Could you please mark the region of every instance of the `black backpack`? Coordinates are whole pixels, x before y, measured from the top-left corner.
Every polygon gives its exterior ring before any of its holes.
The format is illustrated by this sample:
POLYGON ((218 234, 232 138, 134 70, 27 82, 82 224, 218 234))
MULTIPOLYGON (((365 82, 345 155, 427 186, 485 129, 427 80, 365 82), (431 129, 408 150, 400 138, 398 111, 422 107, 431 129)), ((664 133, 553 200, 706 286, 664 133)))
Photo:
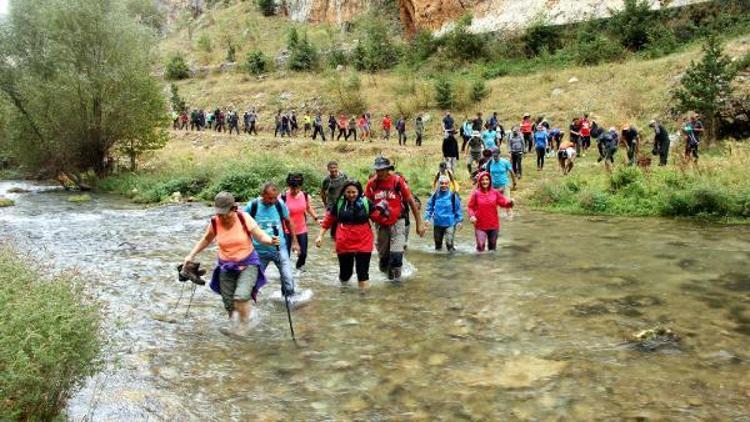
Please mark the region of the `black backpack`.
MULTIPOLYGON (((280 219, 283 231, 286 231, 286 227, 283 210, 281 202, 277 201, 275 203, 275 207, 280 219)), ((249 214, 251 217, 255 218, 258 210, 258 204, 259 200, 257 198, 251 202, 249 214)))

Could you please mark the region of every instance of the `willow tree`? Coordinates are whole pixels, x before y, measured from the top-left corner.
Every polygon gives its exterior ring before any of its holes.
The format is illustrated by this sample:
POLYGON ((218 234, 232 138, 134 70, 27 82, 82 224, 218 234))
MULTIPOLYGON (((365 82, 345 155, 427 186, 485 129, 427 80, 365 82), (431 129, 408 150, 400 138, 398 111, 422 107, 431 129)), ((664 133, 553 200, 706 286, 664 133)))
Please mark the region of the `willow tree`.
POLYGON ((141 143, 150 150, 164 145, 163 131, 167 123, 163 96, 159 84, 151 75, 153 33, 127 13, 121 3, 113 0, 11 0, 9 16, 0 28, 0 91, 8 109, 7 140, 18 162, 43 174, 55 176, 64 175, 79 183, 81 174, 92 171, 99 175, 105 172, 109 156, 126 144, 129 151, 141 151, 145 148, 133 147, 133 143, 141 143))

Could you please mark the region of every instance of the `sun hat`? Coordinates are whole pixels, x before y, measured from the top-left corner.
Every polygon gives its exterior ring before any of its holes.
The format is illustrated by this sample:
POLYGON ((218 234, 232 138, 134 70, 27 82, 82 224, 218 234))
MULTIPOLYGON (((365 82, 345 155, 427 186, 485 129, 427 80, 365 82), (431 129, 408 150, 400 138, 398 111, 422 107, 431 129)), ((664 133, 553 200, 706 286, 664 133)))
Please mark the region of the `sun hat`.
POLYGON ((222 191, 215 196, 214 203, 215 213, 219 215, 224 215, 228 213, 236 204, 234 196, 230 192, 222 191))

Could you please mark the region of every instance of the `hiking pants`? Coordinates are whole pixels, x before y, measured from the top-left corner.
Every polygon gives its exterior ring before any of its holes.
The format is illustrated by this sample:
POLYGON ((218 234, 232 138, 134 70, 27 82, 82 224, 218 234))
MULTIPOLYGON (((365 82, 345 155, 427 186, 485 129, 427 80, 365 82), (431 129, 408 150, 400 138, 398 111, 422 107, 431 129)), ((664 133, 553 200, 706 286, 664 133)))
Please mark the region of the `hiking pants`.
POLYGON ((450 252, 455 250, 454 241, 456 227, 455 225, 450 227, 434 226, 433 230, 433 234, 435 246, 435 250, 442 250, 443 240, 445 240, 446 249, 450 252))
POLYGON ((326 141, 324 132, 320 126, 315 126, 313 132, 312 138, 314 141, 319 133, 323 141, 326 141))
POLYGON ((259 275, 259 269, 256 265, 251 265, 240 271, 222 271, 219 275, 219 288, 223 303, 226 311, 231 313, 234 309, 234 301, 249 301, 252 297, 252 292, 259 275))
POLYGON ((346 138, 348 139, 349 136, 353 136, 355 142, 356 140, 357 142, 357 132, 355 128, 350 128, 348 131, 346 138))
POLYGON ((523 133, 524 142, 526 147, 527 152, 531 152, 533 147, 532 137, 532 133, 523 133))
POLYGON ((403 258, 406 241, 406 226, 404 218, 399 218, 397 222, 390 226, 377 225, 376 247, 379 255, 379 270, 390 273, 393 270, 400 270, 403 265, 403 258))
POLYGON ((582 136, 581 139, 582 147, 584 150, 588 150, 590 148, 591 144, 591 137, 589 136, 582 136))
POLYGON ((329 127, 330 133, 330 138, 333 142, 335 135, 335 127, 329 127))
POLYGON ((389 140, 390 138, 390 129, 384 129, 384 138, 385 140, 389 140))
POLYGON ((216 124, 215 131, 222 132, 224 131, 225 127, 223 122, 220 122, 216 124))
POLYGON ((635 141, 634 141, 627 143, 627 152, 628 162, 630 166, 632 166, 636 164, 636 149, 637 145, 635 141))
POLYGON ((255 121, 251 121, 250 124, 249 134, 253 134, 257 135, 256 123, 255 121))
POLYGON ((573 142, 575 146, 576 156, 580 157, 581 155, 581 142, 580 138, 577 138, 571 137, 571 141, 573 142))
POLYGON ((295 288, 292 271, 292 267, 289 255, 286 248, 282 248, 278 251, 266 251, 258 252, 261 263, 261 268, 264 272, 270 263, 273 262, 279 272, 280 276, 282 294, 287 295, 294 294, 295 288))
POLYGON ((446 162, 447 166, 447 167, 451 172, 455 172, 455 168, 457 160, 457 158, 455 157, 444 157, 444 161, 446 162))
POLYGON ((520 178, 522 175, 522 164, 523 152, 513 152, 511 155, 511 160, 513 172, 520 178))
POLYGON ((544 165, 545 153, 546 151, 544 147, 536 147, 536 154, 537 158, 536 161, 537 167, 538 169, 542 169, 544 165))
POLYGON ((399 145, 406 145, 406 143, 407 137, 405 132, 403 132, 399 131, 398 134, 399 145))
POLYGON ((280 124, 278 124, 275 126, 274 137, 278 137, 277 136, 281 130, 281 128, 280 124))
POLYGON ((240 134, 239 129, 237 124, 230 124, 229 129, 229 134, 232 134, 233 129, 235 131, 238 136, 240 134))
POLYGON ((338 133, 338 135, 336 139, 338 141, 340 140, 343 135, 346 142, 347 139, 348 141, 348 134, 345 128, 339 128, 338 133))
POLYGON ((422 133, 418 132, 417 131, 415 142, 416 146, 421 146, 422 144, 422 133))
MULTIPOLYGON (((296 237, 299 244, 300 251, 296 263, 296 269, 299 269, 305 265, 308 252, 308 232, 300 234, 297 234, 296 237)), ((285 234, 286 242, 287 253, 291 258, 291 249, 292 239, 290 234, 285 234)))
POLYGON ((658 165, 663 166, 667 165, 668 158, 670 145, 670 143, 667 139, 667 141, 663 142, 662 141, 658 147, 659 159, 660 161, 658 165))
POLYGON ((369 281, 369 267, 371 256, 371 252, 351 252, 349 253, 342 253, 338 254, 339 268, 339 279, 342 283, 349 281, 356 267, 357 281, 369 281))
POLYGON ((496 229, 492 230, 485 230, 475 229, 476 248, 478 252, 483 252, 486 246, 489 251, 493 251, 496 250, 496 246, 498 235, 499 230, 496 229))

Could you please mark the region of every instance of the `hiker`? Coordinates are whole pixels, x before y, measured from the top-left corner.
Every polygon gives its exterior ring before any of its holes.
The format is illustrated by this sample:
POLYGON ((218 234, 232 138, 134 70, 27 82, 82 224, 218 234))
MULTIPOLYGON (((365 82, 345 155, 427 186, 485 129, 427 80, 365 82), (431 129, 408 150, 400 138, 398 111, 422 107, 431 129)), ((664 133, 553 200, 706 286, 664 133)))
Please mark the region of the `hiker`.
POLYGON ((475 162, 479 163, 481 159, 483 147, 483 142, 481 139, 479 131, 474 131, 468 143, 469 151, 469 155, 467 161, 467 168, 470 175, 472 175, 473 171, 472 164, 475 162))
POLYGON ((536 162, 537 166, 537 171, 542 171, 543 169, 545 156, 547 149, 549 145, 549 136, 544 126, 539 124, 536 129, 534 136, 535 149, 537 158, 536 162))
POLYGON ((445 131, 450 131, 454 130, 454 125, 455 123, 453 118, 450 113, 451 112, 446 112, 444 118, 442 119, 443 129, 445 131))
POLYGON ((498 148, 494 148, 490 150, 491 154, 491 159, 484 165, 483 170, 488 172, 490 174, 492 183, 492 188, 497 190, 503 194, 508 194, 507 188, 509 180, 508 176, 509 174, 512 181, 511 190, 515 190, 516 186, 516 177, 513 171, 512 166, 509 160, 500 156, 500 152, 498 148))
POLYGON ((481 153, 481 157, 478 163, 477 168, 472 171, 471 176, 472 184, 475 184, 477 180, 476 178, 479 173, 483 171, 484 167, 491 161, 492 157, 492 151, 489 149, 483 149, 481 153))
POLYGON ((491 251, 496 250, 496 246, 500 225, 497 207, 508 208, 513 208, 514 201, 508 199, 498 191, 492 188, 491 175, 487 172, 480 172, 477 177, 477 184, 470 197, 467 208, 470 219, 475 228, 476 251, 483 252, 486 248, 491 251))
POLYGON ((511 159, 513 173, 514 173, 519 180, 522 176, 522 163, 525 150, 525 141, 523 135, 520 133, 518 125, 511 128, 511 134, 508 143, 511 159))
POLYGON ((581 152, 581 147, 580 138, 581 136, 580 131, 581 129, 580 120, 578 117, 574 117, 569 127, 569 141, 575 145, 576 154, 579 155, 581 152))
POLYGON ((584 114, 584 117, 580 121, 580 138, 581 146, 583 151, 582 156, 583 157, 586 151, 590 148, 591 142, 591 123, 588 118, 588 114, 584 114))
POLYGON ((356 140, 357 142, 357 121, 356 116, 352 115, 349 120, 348 123, 348 128, 347 139, 349 136, 353 136, 355 142, 356 140))
POLYGON ((437 173, 435 175, 432 186, 432 190, 435 191, 439 188, 438 183, 440 177, 445 176, 449 178, 450 182, 450 187, 451 191, 455 192, 459 192, 459 187, 454 174, 452 170, 448 168, 447 162, 442 160, 439 164, 439 168, 437 173))
POLYGON ((456 230, 461 228, 463 217, 461 206, 460 198, 456 192, 451 189, 452 180, 446 175, 441 175, 438 180, 438 189, 432 194, 427 203, 424 215, 425 225, 433 224, 433 238, 435 246, 435 250, 441 251, 444 239, 447 252, 455 252, 454 238, 456 230))
POLYGON ((336 129, 338 124, 336 119, 333 114, 329 114, 328 123, 328 127, 330 131, 330 138, 333 142, 334 139, 336 129))
POLYGON ((574 142, 568 141, 563 141, 558 149, 558 163, 563 175, 567 175, 572 169, 574 161, 577 155, 574 142))
POLYGON ((483 131, 481 136, 482 136, 484 147, 485 149, 489 149, 494 148, 498 146, 497 142, 496 131, 488 126, 488 128, 483 131))
POLYGON ((215 112, 209 112, 207 115, 206 119, 207 121, 207 129, 211 130, 214 128, 215 120, 215 112))
POLYGON ((214 112, 215 127, 214 130, 221 133, 225 131, 225 115, 218 107, 214 112))
POLYGON ((377 209, 371 201, 363 195, 363 191, 360 183, 355 181, 347 181, 342 187, 342 192, 335 200, 335 205, 327 210, 325 217, 321 224, 321 230, 315 241, 316 247, 320 247, 325 233, 329 228, 336 230, 335 247, 339 264, 339 279, 342 284, 347 283, 356 269, 358 285, 361 290, 365 289, 369 280, 369 266, 373 248, 374 235, 370 224, 371 215, 383 212, 382 209, 377 209))
POLYGON ((533 133, 533 123, 531 120, 531 113, 524 113, 522 120, 520 124, 520 131, 524 139, 525 147, 526 151, 530 153, 532 150, 533 141, 532 143, 533 133))
POLYGON ((171 116, 173 125, 172 126, 173 130, 178 130, 179 128, 179 122, 180 114, 177 112, 173 110, 171 116))
POLYGON ((189 118, 187 112, 183 110, 180 114, 180 129, 183 130, 187 131, 188 129, 188 122, 189 118))
POLYGON ((551 154, 553 154, 560 149, 560 146, 564 137, 564 131, 557 127, 555 127, 550 131, 549 136, 550 145, 549 150, 551 154))
POLYGON ((464 151, 467 144, 473 132, 471 120, 470 120, 466 116, 463 123, 461 127, 461 134, 463 141, 461 151, 464 151))
POLYGON ((636 164, 638 149, 640 141, 640 136, 637 130, 631 125, 625 124, 622 128, 621 135, 627 147, 627 152, 628 162, 631 167, 636 164))
POLYGON ((251 127, 250 120, 250 111, 246 110, 243 115, 243 133, 248 134, 250 134, 250 125, 251 127))
POLYGON ((498 127, 499 121, 497 116, 497 112, 493 112, 492 116, 490 117, 485 125, 487 129, 491 130, 496 132, 498 127))
POLYGON ((199 131, 206 128, 206 114, 204 110, 200 109, 198 113, 198 129, 199 131))
POLYGON ((198 113, 197 109, 193 109, 190 114, 190 129, 191 131, 198 130, 199 132, 198 117, 198 113))
POLYGON ((418 115, 415 121, 415 136, 416 134, 415 145, 417 146, 421 146, 422 144, 422 140, 424 133, 424 124, 423 119, 421 115, 418 115))
MULTIPOLYGON (((280 200, 278 188, 274 182, 266 182, 261 188, 261 196, 249 201, 244 210, 254 219, 264 232, 270 235, 276 236, 280 233, 287 230, 291 233, 296 233, 296 228, 289 216, 289 211, 284 202, 280 200)), ((291 248, 287 248, 285 239, 281 236, 279 245, 275 247, 262 244, 252 239, 259 256, 262 270, 266 269, 272 261, 280 274, 282 296, 294 296, 295 288, 290 257, 287 251, 291 249, 294 253, 300 253, 300 248, 296 236, 291 236, 291 248)))
POLYGON ((363 142, 367 140, 369 134, 367 120, 364 114, 360 115, 360 116, 357 121, 357 125, 360 132, 361 138, 363 142))
POLYGON ((659 166, 666 166, 668 158, 670 145, 670 141, 668 133, 664 126, 659 122, 655 120, 651 120, 648 126, 654 129, 654 147, 652 151, 653 155, 659 155, 659 166))
POLYGON ((342 115, 341 113, 337 122, 338 134, 336 140, 336 142, 340 140, 343 135, 346 142, 348 139, 348 129, 347 131, 348 121, 343 113, 342 115))
MULTIPOLYGON (((300 173, 291 173, 287 175, 286 182, 288 187, 287 191, 279 197, 287 207, 289 211, 290 220, 294 223, 295 235, 300 248, 295 268, 302 272, 306 262, 308 247, 308 237, 307 216, 312 217, 314 221, 318 222, 318 217, 314 209, 311 204, 311 199, 309 194, 301 189, 304 184, 304 176, 300 173)), ((291 233, 289 227, 285 227, 285 237, 287 248, 287 253, 291 255, 291 233)))
POLYGON ((365 127, 367 132, 367 137, 372 143, 372 137, 373 139, 372 132, 372 123, 371 116, 369 112, 365 112, 364 114, 366 125, 365 127))
POLYGON ((231 135, 233 130, 235 131, 238 136, 239 134, 239 118, 237 112, 233 110, 232 109, 229 113, 228 118, 229 134, 231 135))
POLYGON ((307 111, 304 115, 303 118, 303 135, 306 139, 308 137, 308 133, 312 130, 312 118, 307 111))
POLYGON ((293 109, 289 117, 289 130, 287 134, 293 136, 297 137, 297 132, 299 128, 296 113, 293 109))
MULTIPOLYGON (((328 175, 322 180, 320 194, 321 200, 326 210, 330 210, 335 204, 337 199, 340 195, 343 187, 349 179, 347 175, 339 170, 337 161, 329 161, 327 167, 328 175)), ((336 231, 336 227, 335 225, 331 227, 331 238, 335 237, 336 231)))
POLYGON ((288 138, 292 136, 291 135, 290 122, 290 118, 288 114, 282 114, 281 117, 281 136, 282 138, 285 134, 288 138))
POLYGON ((280 245, 280 238, 267 235, 249 215, 239 210, 233 195, 228 192, 220 192, 214 199, 215 214, 202 237, 184 259, 183 268, 195 261, 195 257, 215 240, 218 247, 218 256, 211 282, 211 288, 221 295, 222 301, 230 319, 245 323, 249 320, 251 312, 250 299, 255 300, 259 288, 265 284, 265 278, 259 257, 254 246, 255 242, 272 247, 280 245))
POLYGON ((399 145, 406 145, 407 136, 406 135, 406 122, 402 114, 397 121, 396 124, 396 128, 398 136, 399 145))
POLYGON ((383 137, 386 141, 390 139, 390 133, 392 126, 392 121, 388 114, 386 114, 383 119, 382 121, 383 137))
POLYGON ((693 132, 699 144, 700 143, 702 136, 704 132, 704 127, 703 123, 700 119, 700 114, 692 114, 690 118, 690 123, 693 128, 693 132))
POLYGON ((376 157, 373 168, 377 174, 368 181, 365 190, 365 196, 372 201, 382 212, 375 217, 377 234, 376 245, 379 256, 379 270, 388 274, 388 280, 400 281, 402 271, 404 250, 406 239, 405 215, 410 211, 403 204, 408 204, 416 220, 416 231, 420 237, 424 235, 424 228, 417 204, 407 184, 403 178, 393 174, 394 167, 386 157, 376 157))
POLYGON ((459 150, 457 141, 454 135, 455 130, 450 130, 445 134, 441 147, 443 156, 448 168, 451 172, 455 172, 456 167, 456 163, 459 158, 459 150))
MULTIPOLYGON (((409 206, 408 201, 402 198, 402 209, 407 210, 407 211, 404 215, 404 224, 405 228, 404 233, 404 251, 408 250, 408 242, 410 234, 411 219, 408 210, 409 206)), ((415 195, 412 195, 417 207, 417 212, 421 213, 422 205, 420 199, 415 195)), ((404 183, 408 186, 408 182, 404 175, 397 171, 393 173, 402 179, 404 183)))
POLYGON ((481 132, 484 126, 484 124, 481 111, 480 113, 479 111, 476 116, 472 121, 472 131, 479 131, 481 132))
POLYGON ((605 168, 609 171, 614 161, 614 156, 617 151, 619 144, 619 138, 615 128, 611 127, 608 131, 603 132, 597 141, 600 145, 600 149, 602 154, 597 161, 599 162, 604 160, 605 164, 605 168))
POLYGON ((319 133, 324 143, 326 141, 323 127, 322 117, 319 111, 318 114, 317 112, 313 121, 313 133, 312 138, 314 141, 319 133))
POLYGON ((696 163, 698 159, 699 135, 695 129, 692 122, 688 119, 684 119, 682 127, 682 131, 685 136, 686 143, 685 144, 685 159, 689 159, 692 157, 696 163))
POLYGON ((282 124, 281 111, 279 110, 275 116, 274 118, 275 122, 275 126, 274 137, 276 137, 281 132, 283 137, 282 127, 282 124))

